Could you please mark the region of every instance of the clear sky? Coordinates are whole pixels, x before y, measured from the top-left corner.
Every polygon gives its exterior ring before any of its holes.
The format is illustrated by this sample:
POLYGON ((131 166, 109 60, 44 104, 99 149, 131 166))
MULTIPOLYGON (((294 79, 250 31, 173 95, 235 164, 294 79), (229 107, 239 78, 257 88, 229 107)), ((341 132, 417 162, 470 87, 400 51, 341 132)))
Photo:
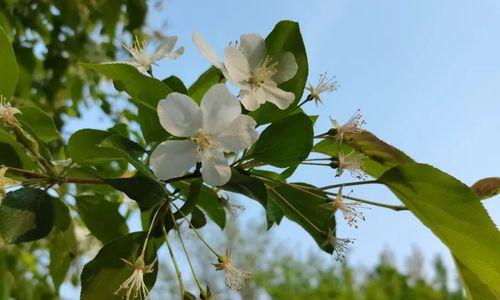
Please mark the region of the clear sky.
MULTIPOLYGON (((176 61, 165 61, 156 72, 160 77, 175 74, 189 84, 210 65, 196 50, 191 40, 191 32, 198 31, 222 55, 223 48, 230 40, 237 40, 242 33, 255 32, 266 36, 280 19, 299 21, 308 54, 310 81, 316 82, 319 74, 326 71, 336 76, 341 86, 339 91, 325 98, 325 104, 318 108, 310 104, 305 111, 321 116, 315 129, 321 133, 330 127, 328 115, 344 121, 359 107, 367 122, 366 128, 420 162, 430 163, 470 185, 480 178, 500 175, 500 6, 499 1, 423 1, 290 1, 200 1, 172 0, 165 3, 165 11, 151 13, 149 21, 151 26, 158 27, 167 19, 166 34, 179 35, 179 44, 186 47, 185 55, 176 61)), ((410 255, 413 244, 429 258, 438 253, 449 256, 445 246, 410 213, 374 208, 364 212, 367 219, 356 229, 350 229, 343 220, 339 221, 339 235, 356 238, 350 257, 352 262, 368 265, 374 263, 382 250, 388 248, 393 250, 398 258, 410 255)), ((317 248, 311 238, 296 225, 286 222, 273 231, 276 236, 292 246, 305 250, 317 248)), ((331 170, 303 166, 292 178, 320 185, 330 184, 336 181, 331 170)), ((398 202, 384 187, 356 188, 353 195, 380 201, 398 202)), ((249 200, 241 199, 240 203, 249 205, 243 218, 249 219, 266 217, 261 209, 249 200)), ((500 221, 499 197, 484 202, 496 224, 500 221)))
MULTIPOLYGON (((321 115, 315 129, 322 133, 330 127, 328 115, 344 122, 360 107, 367 122, 365 128, 402 150, 419 162, 429 163, 453 175, 469 185, 481 178, 500 175, 500 2, 492 0, 476 1, 455 0, 383 1, 294 1, 290 0, 216 1, 172 0, 165 2, 165 10, 151 12, 148 23, 153 27, 159 27, 165 19, 169 22, 163 33, 179 36, 179 44, 186 48, 185 54, 176 61, 164 61, 154 72, 161 78, 174 74, 183 79, 186 84, 192 83, 210 64, 196 50, 191 40, 192 31, 198 31, 221 54, 227 42, 239 39, 240 34, 254 32, 266 36, 280 19, 299 21, 308 53, 310 81, 316 82, 319 74, 326 71, 336 76, 341 86, 339 91, 324 98, 325 104, 317 109, 313 104, 306 107, 306 112, 321 115)), ((373 265, 382 249, 392 249, 398 259, 411 255, 412 245, 420 248, 427 259, 441 253, 451 265, 448 252, 438 239, 410 213, 373 208, 364 212, 367 220, 356 229, 350 228, 340 219, 338 236, 356 238, 350 257, 351 263, 373 265)), ((278 240, 304 252, 318 248, 305 231, 290 222, 285 222, 273 231, 278 240)), ((297 171, 293 178, 320 186, 338 182, 332 170, 304 167, 297 171)), ((357 187, 352 195, 396 204, 398 200, 383 187, 357 187)), ((242 218, 246 220, 265 219, 264 211, 250 199, 239 199, 247 208, 242 218)), ((500 198, 484 201, 495 223, 500 224, 500 198)), ((343 180, 350 180, 349 176, 343 176, 343 180)))

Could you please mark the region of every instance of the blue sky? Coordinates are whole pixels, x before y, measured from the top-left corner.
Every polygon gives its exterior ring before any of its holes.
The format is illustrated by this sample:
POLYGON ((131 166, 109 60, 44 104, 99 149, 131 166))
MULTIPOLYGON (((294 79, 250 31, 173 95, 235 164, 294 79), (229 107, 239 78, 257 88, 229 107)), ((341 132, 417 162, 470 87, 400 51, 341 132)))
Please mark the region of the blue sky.
MULTIPOLYGON (((199 32, 221 54, 226 44, 232 40, 237 40, 242 33, 257 32, 265 37, 279 20, 287 19, 299 21, 308 54, 310 81, 316 82, 320 73, 325 72, 336 76, 341 86, 339 91, 324 98, 324 105, 318 108, 311 104, 305 108, 307 112, 321 116, 314 129, 322 133, 330 127, 329 114, 339 120, 346 120, 360 107, 367 122, 365 128, 402 150, 419 162, 429 163, 453 175, 469 185, 481 178, 500 175, 500 117, 500 1, 437 1, 431 0, 409 1, 264 1, 214 1, 172 0, 165 3, 166 10, 150 12, 149 25, 159 27, 166 19, 169 25, 163 30, 166 35, 179 35, 179 44, 186 48, 185 54, 176 61, 163 61, 155 71, 159 79, 173 74, 183 79, 186 84, 191 83, 210 65, 195 48, 191 40, 192 31, 199 32)), ((339 217, 339 236, 356 238, 350 256, 351 262, 367 266, 375 263, 381 250, 391 249, 399 260, 410 255, 414 246, 418 247, 429 261, 436 254, 442 254, 451 265, 448 251, 439 240, 410 213, 374 208, 365 211, 366 220, 356 229, 349 228, 339 217)), ((272 231, 278 242, 287 244, 303 253, 319 250, 306 232, 291 222, 285 222, 272 231)), ((320 186, 338 182, 331 170, 303 166, 292 178, 320 186)), ((356 188, 353 195, 368 199, 390 203, 398 203, 397 199, 382 186, 356 188)), ((239 203, 248 206, 242 218, 245 222, 266 217, 258 205, 247 199, 238 199, 239 203)), ((496 224, 500 224, 500 206, 497 197, 484 202, 496 224)), ((76 122, 74 127, 97 127, 84 122, 76 122)), ((348 175, 341 180, 351 181, 348 175)))
MULTIPOLYGON (((339 91, 325 98, 325 104, 318 108, 310 104, 305 111, 322 116, 314 129, 321 133, 330 127, 329 114, 342 121, 348 118, 360 107, 367 122, 366 128, 420 162, 430 163, 470 185, 480 178, 499 175, 500 159, 498 152, 500 145, 500 39, 500 3, 496 1, 262 1, 166 1, 166 9, 160 13, 152 12, 148 23, 154 27, 167 20, 166 34, 179 35, 179 44, 186 47, 185 55, 176 61, 163 62, 156 71, 160 78, 174 73, 189 84, 210 65, 196 50, 191 40, 192 31, 198 31, 221 54, 226 44, 232 40, 237 40, 242 33, 255 32, 266 36, 280 19, 299 21, 308 54, 310 80, 315 83, 319 74, 326 71, 336 76, 341 86, 339 91)), ((367 219, 356 229, 350 229, 341 219, 339 235, 356 238, 351 254, 351 261, 358 264, 372 265, 384 248, 392 249, 398 258, 410 256, 413 244, 421 249, 427 259, 439 253, 448 258, 448 252, 438 239, 410 213, 374 208, 365 212, 367 219)), ((288 221, 272 231, 276 237, 305 252, 315 248, 315 244, 304 231, 288 221)), ((331 171, 312 167, 302 167, 293 178, 319 185, 330 184, 336 180, 331 171)), ((380 201, 398 202, 384 187, 355 188, 354 195, 380 201)), ((240 203, 248 205, 243 219, 265 218, 258 205, 241 198, 240 203)), ((500 205, 495 205, 498 199, 491 199, 484 202, 496 224, 500 222, 500 205)))

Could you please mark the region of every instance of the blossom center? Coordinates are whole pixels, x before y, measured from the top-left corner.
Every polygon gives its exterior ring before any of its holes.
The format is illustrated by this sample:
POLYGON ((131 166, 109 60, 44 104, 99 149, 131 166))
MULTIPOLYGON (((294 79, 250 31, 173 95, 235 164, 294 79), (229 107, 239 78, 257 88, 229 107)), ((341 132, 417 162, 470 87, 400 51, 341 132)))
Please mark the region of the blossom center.
POLYGON ((200 130, 199 130, 197 134, 193 139, 193 140, 196 144, 197 150, 198 152, 202 152, 207 150, 211 148, 213 145, 213 139, 211 134, 207 132, 200 130))
POLYGON ((255 87, 259 87, 266 81, 270 80, 272 76, 276 75, 278 65, 278 61, 274 61, 268 56, 266 56, 253 71, 252 75, 249 79, 249 83, 255 87))

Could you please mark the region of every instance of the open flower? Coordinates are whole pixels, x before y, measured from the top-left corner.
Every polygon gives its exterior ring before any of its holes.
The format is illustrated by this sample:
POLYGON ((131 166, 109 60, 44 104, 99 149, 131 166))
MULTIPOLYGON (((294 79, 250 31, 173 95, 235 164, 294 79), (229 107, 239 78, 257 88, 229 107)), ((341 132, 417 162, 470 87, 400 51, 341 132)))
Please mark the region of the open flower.
POLYGON ((272 55, 268 55, 266 50, 264 38, 257 34, 247 34, 241 35, 239 43, 234 46, 231 44, 226 47, 224 53, 224 62, 220 61, 215 52, 204 40, 200 35, 193 33, 193 41, 199 50, 213 65, 221 70, 227 80, 240 89, 240 95, 241 101, 245 108, 250 111, 254 111, 262 104, 267 101, 272 102, 281 109, 285 109, 294 101, 295 97, 293 93, 284 91, 277 86, 280 83, 288 81, 295 76, 298 66, 292 53, 286 52, 272 55))
POLYGON ((19 123, 15 116, 17 114, 21 114, 21 111, 15 107, 12 107, 10 103, 6 101, 6 98, 2 95, 0 95, 0 121, 3 125, 11 127, 15 127, 19 126, 19 123))
POLYGON ((364 214, 356 209, 362 207, 361 203, 357 202, 353 202, 347 203, 343 201, 343 197, 342 192, 343 186, 341 186, 336 196, 335 200, 327 203, 322 206, 333 211, 335 214, 339 209, 342 213, 349 226, 353 226, 357 229, 357 220, 359 219, 364 221, 365 219, 364 214))
POLYGON ((327 73, 322 73, 324 74, 320 74, 320 78, 318 84, 315 86, 309 83, 307 89, 310 93, 309 98, 310 99, 314 100, 316 105, 322 104, 322 100, 321 99, 320 94, 324 93, 328 93, 336 91, 338 87, 337 80, 336 82, 335 77, 331 78, 327 78, 327 73))
POLYGON ((121 295, 123 292, 123 298, 127 300, 132 299, 139 299, 143 300, 148 299, 149 295, 149 291, 144 281, 144 274, 151 273, 153 272, 154 268, 153 268, 156 263, 156 258, 152 263, 148 265, 145 264, 143 255, 140 255, 134 263, 132 263, 124 259, 120 259, 126 264, 133 269, 132 275, 121 284, 119 288, 115 291, 114 295, 121 295))
POLYGON ((346 257, 346 253, 349 249, 349 245, 353 243, 354 241, 353 239, 345 238, 339 238, 334 235, 332 230, 328 229, 324 246, 327 245, 331 245, 333 248, 336 255, 336 260, 339 261, 344 261, 346 257))
POLYGON ((236 268, 232 265, 232 259, 231 252, 227 251, 225 256, 220 257, 218 263, 214 264, 216 270, 223 270, 226 274, 226 278, 225 282, 226 286, 232 289, 238 290, 244 287, 247 282, 251 277, 251 273, 246 271, 240 270, 236 268))
POLYGON ((331 118, 330 119, 334 127, 335 131, 335 136, 341 143, 343 140, 345 135, 348 134, 358 134, 362 132, 361 126, 366 123, 365 122, 361 114, 359 108, 350 119, 344 125, 340 125, 337 121, 331 118))
POLYGON ((258 133, 255 129, 256 123, 251 117, 241 114, 241 108, 236 98, 232 95, 224 84, 216 84, 208 90, 202 99, 200 108, 189 96, 178 93, 170 93, 166 99, 159 102, 158 107, 159 120, 164 129, 174 136, 189 138, 185 140, 169 140, 161 143, 153 152, 151 156, 151 165, 157 177, 163 180, 180 176, 194 166, 197 162, 201 162, 201 174, 206 183, 213 186, 219 186, 229 182, 231 175, 231 171, 224 153, 235 152, 245 149, 254 144, 258 137, 258 133))
POLYGON ((146 49, 147 45, 136 36, 135 40, 131 46, 122 45, 124 48, 129 51, 133 58, 133 61, 129 63, 136 68, 141 72, 145 72, 150 70, 153 64, 160 60, 164 58, 175 59, 184 53, 184 49, 185 48, 181 47, 174 51, 173 50, 177 41, 177 36, 167 36, 160 39, 160 45, 156 49, 154 53, 149 53, 146 49))
POLYGON ((348 154, 344 155, 343 151, 339 150, 338 155, 338 161, 336 166, 337 168, 337 177, 341 176, 344 170, 349 171, 352 176, 359 179, 362 179, 366 177, 366 174, 364 173, 363 166, 366 159, 365 155, 361 153, 356 153, 354 150, 348 154))

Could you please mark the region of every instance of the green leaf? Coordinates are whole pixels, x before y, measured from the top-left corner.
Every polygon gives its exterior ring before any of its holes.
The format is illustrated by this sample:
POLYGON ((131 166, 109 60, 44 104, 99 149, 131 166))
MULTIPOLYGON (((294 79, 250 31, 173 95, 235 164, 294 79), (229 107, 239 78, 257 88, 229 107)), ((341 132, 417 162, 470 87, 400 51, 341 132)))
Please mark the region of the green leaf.
MULTIPOLYGON (((81 277, 81 283, 82 287, 80 300, 98 300, 123 299, 122 295, 113 294, 119 289, 121 284, 133 273, 133 269, 122 261, 122 258, 130 262, 134 263, 139 255, 146 237, 146 232, 135 232, 119 238, 107 244, 102 248, 94 259, 85 265, 81 277)), ((144 274, 144 282, 150 290, 156 280, 158 268, 158 263, 155 263, 153 272, 144 274)), ((146 264, 151 264, 156 258, 156 250, 151 241, 147 246, 144 260, 146 264)))
POLYGON ((265 124, 282 118, 294 112, 296 107, 302 96, 308 76, 308 64, 306 52, 298 22, 289 21, 285 20, 278 23, 266 39, 266 47, 269 54, 275 54, 285 52, 292 52, 298 65, 297 75, 288 81, 277 86, 286 91, 295 93, 295 100, 286 110, 281 110, 273 104, 267 102, 258 109, 250 114, 256 120, 257 124, 265 124))
POLYGON ((166 130, 160 124, 157 112, 150 109, 142 105, 138 105, 138 121, 141 127, 141 130, 145 139, 147 143, 160 142, 166 140, 170 136, 166 130))
POLYGON ((0 95, 3 95, 9 101, 14 93, 17 83, 19 74, 18 73, 18 68, 14 52, 11 44, 7 37, 5 31, 0 26, 0 71, 0 95))
POLYGON ((173 75, 161 81, 164 83, 168 85, 170 89, 174 92, 182 93, 187 95, 188 93, 186 86, 184 84, 181 79, 173 75))
POLYGON ((431 229, 434 233, 450 250, 455 257, 480 281, 487 285, 496 296, 500 298, 500 256, 498 250, 500 246, 500 233, 477 197, 470 188, 451 176, 437 169, 425 164, 409 163, 391 169, 378 179, 380 183, 384 184, 419 218, 422 223, 431 229))
POLYGON ((113 80, 120 82, 120 86, 127 92, 134 101, 143 105, 155 111, 158 102, 166 97, 172 90, 164 83, 156 79, 141 73, 131 65, 124 63, 111 63, 93 64, 85 63, 84 66, 100 73, 113 80))
POLYGON ((307 190, 311 186, 300 183, 293 183, 300 187, 293 187, 288 184, 284 184, 274 187, 268 186, 269 201, 272 201, 276 207, 270 207, 274 210, 272 216, 275 218, 271 221, 278 221, 281 219, 278 209, 278 215, 275 208, 279 208, 287 218, 295 222, 305 229, 315 240, 321 249, 329 253, 333 253, 333 247, 328 243, 326 238, 329 230, 335 231, 335 217, 331 210, 326 209, 322 205, 328 202, 325 194, 320 192, 307 190))
POLYGON ((203 213, 199 208, 195 207, 194 207, 191 213, 191 216, 190 225, 197 229, 201 228, 206 225, 207 221, 204 214, 203 213))
POLYGON ((222 75, 219 69, 215 68, 216 67, 211 67, 206 71, 189 87, 188 91, 188 95, 199 105, 202 98, 208 90, 211 87, 216 84, 221 82, 222 75))
POLYGON ((38 138, 44 142, 50 142, 56 140, 60 140, 61 137, 58 131, 52 118, 46 113, 40 109, 36 107, 32 106, 25 106, 20 108, 22 114, 17 115, 17 119, 22 123, 23 127, 28 127, 38 138))
POLYGON ((7 166, 18 167, 22 167, 28 169, 32 169, 36 167, 36 163, 34 163, 33 159, 29 156, 24 146, 17 141, 15 136, 0 128, 0 153, 9 156, 0 155, 0 162, 7 166), (17 157, 16 158, 12 156, 14 151, 17 157))
POLYGON ((102 197, 94 195, 85 195, 76 197, 76 204, 79 215, 87 227, 95 237, 104 243, 111 241, 128 233, 128 227, 126 223, 126 219, 118 212, 119 203, 113 203, 108 201, 102 197))
POLYGON ((132 165, 142 174, 156 180, 156 177, 150 169, 141 161, 140 157, 145 154, 145 150, 141 146, 134 142, 121 136, 117 135, 113 135, 106 138, 99 143, 99 148, 110 149, 114 150, 124 159, 132 165))
POLYGON ((91 129, 83 129, 74 133, 69 139, 67 149, 69 157, 71 158, 73 162, 94 161, 108 161, 122 158, 122 155, 114 149, 102 148, 98 146, 103 140, 112 135, 112 133, 106 131, 91 129))
POLYGON ((34 188, 21 188, 21 189, 7 193, 0 206, 0 233, 4 241, 8 244, 14 244, 32 241, 43 238, 49 234, 53 227, 54 223, 54 207, 52 198, 44 191, 34 188))
MULTIPOLYGON (((204 185, 202 185, 198 198, 197 206, 203 210, 221 229, 224 229, 226 222, 226 212, 224 208, 221 203, 221 201, 215 192, 210 188, 204 185)), ((180 189, 181 192, 186 198, 189 192, 190 182, 188 181, 184 181, 171 184, 176 188, 180 189)))
POLYGON ((136 201, 142 211, 146 211, 154 207, 164 199, 167 197, 166 192, 162 185, 155 180, 148 177, 132 177, 128 178, 119 178, 107 179, 103 178, 103 180, 114 188, 123 192, 130 198, 136 201))
POLYGON ((485 178, 478 181, 471 186, 471 188, 473 191, 481 200, 489 198, 499 194, 500 192, 500 177, 488 177, 490 178, 485 178))
POLYGON ((69 210, 65 203, 60 200, 61 199, 54 198, 55 216, 55 223, 54 229, 50 235, 50 264, 49 266, 50 274, 56 290, 59 290, 60 285, 64 282, 72 262, 76 257, 78 249, 76 237, 69 210))
POLYGON ((457 259, 453 257, 463 285, 466 292, 469 300, 496 300, 498 299, 488 286, 481 282, 473 272, 472 272, 464 265, 457 259))
POLYGON ((299 164, 308 156, 312 148, 313 138, 314 134, 311 120, 304 113, 296 113, 273 123, 264 130, 248 155, 259 161, 278 167, 287 167, 299 164))
POLYGON ((193 210, 196 206, 199 198, 203 182, 204 181, 200 179, 196 179, 198 180, 195 180, 190 183, 187 195, 185 199, 186 199, 184 203, 179 209, 179 210, 174 213, 174 218, 177 219, 181 219, 185 216, 189 215, 193 210))
POLYGON ((249 198, 257 201, 265 208, 267 204, 267 200, 268 196, 265 184, 260 179, 253 177, 247 176, 233 169, 230 181, 220 188, 221 189, 241 194, 249 198))

